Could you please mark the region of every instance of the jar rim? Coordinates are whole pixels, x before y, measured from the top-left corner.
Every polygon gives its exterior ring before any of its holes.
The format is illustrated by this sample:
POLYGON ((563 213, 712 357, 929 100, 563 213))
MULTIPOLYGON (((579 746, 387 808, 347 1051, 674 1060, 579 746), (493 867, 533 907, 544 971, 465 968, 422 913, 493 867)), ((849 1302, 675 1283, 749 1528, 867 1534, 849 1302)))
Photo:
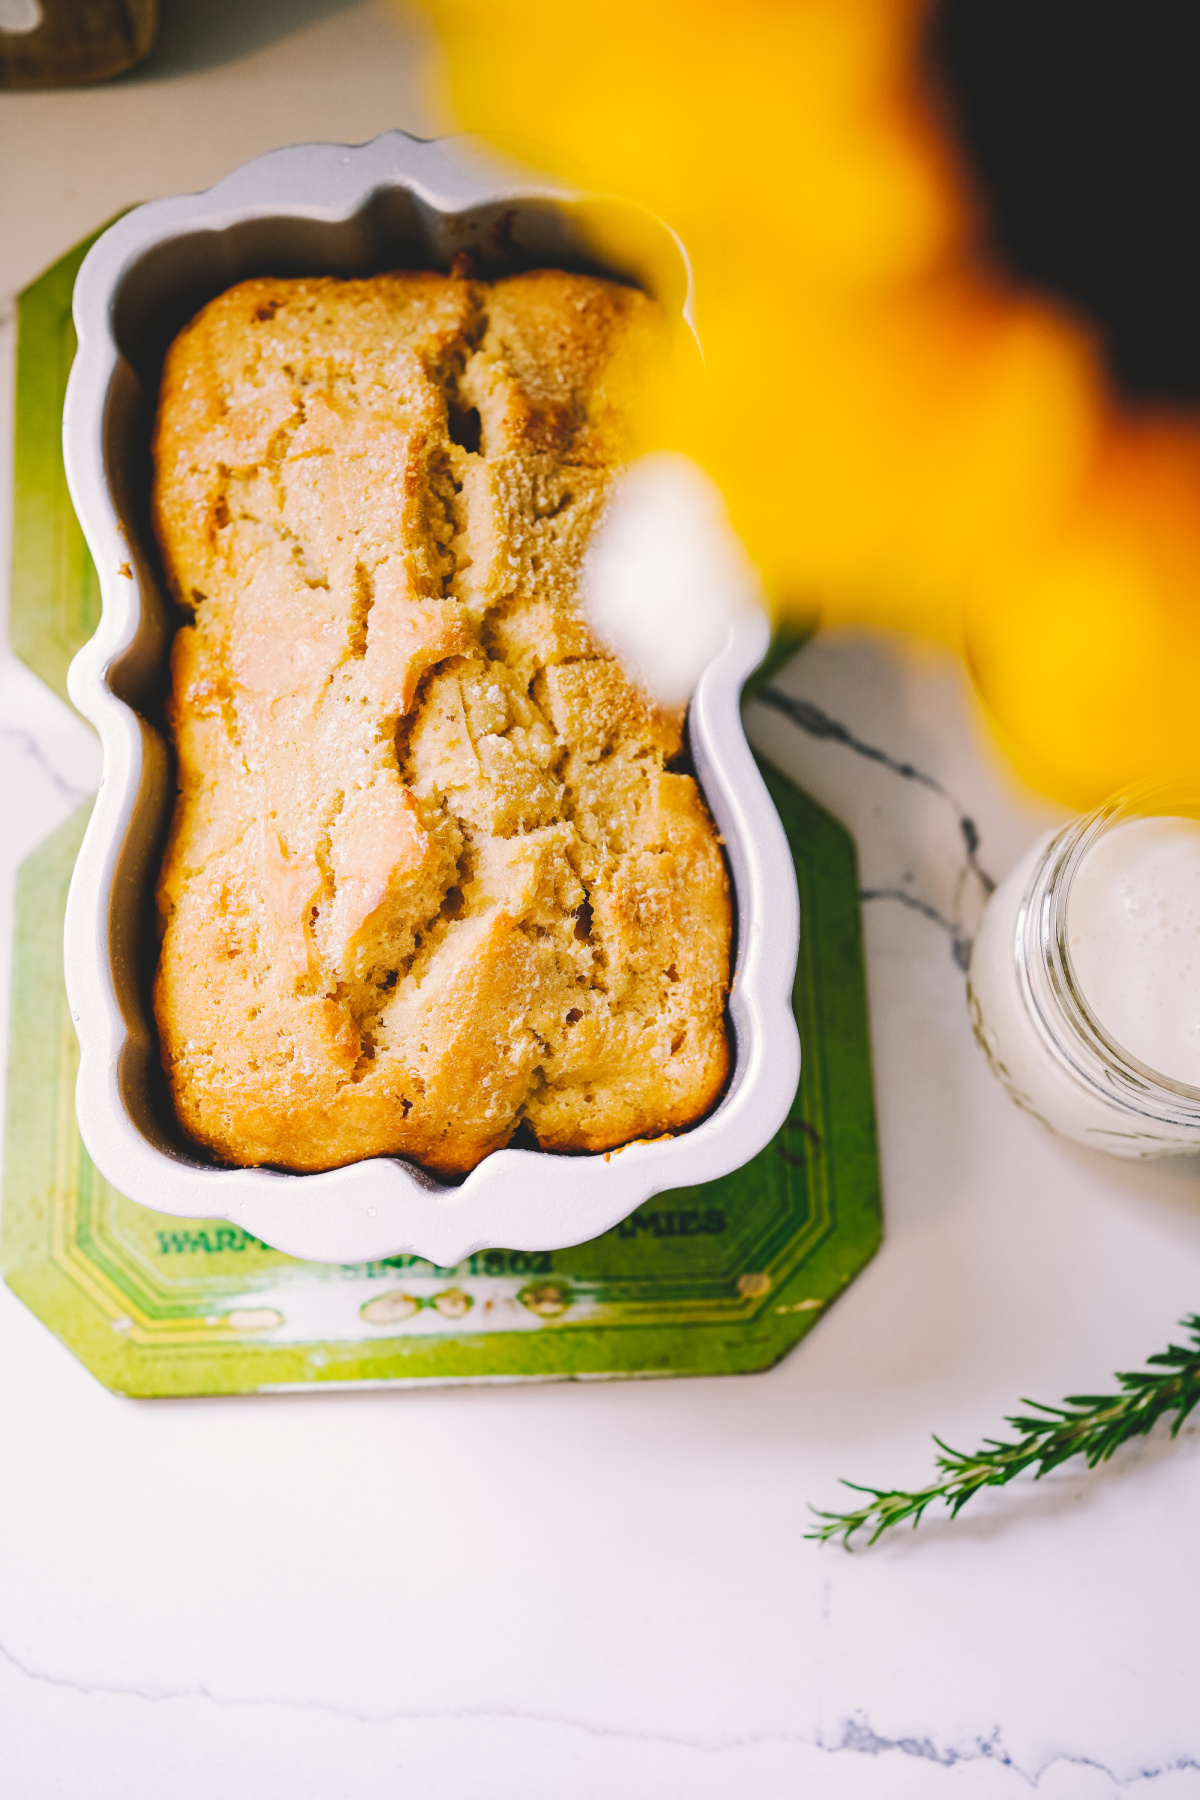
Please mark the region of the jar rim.
POLYGON ((1200 778, 1153 778, 1117 792, 1088 813, 1068 823, 1051 837, 1033 872, 1018 918, 1018 944, 1023 944, 1027 995, 1043 1028, 1087 1083, 1137 1111, 1171 1123, 1196 1123, 1200 1117, 1200 1088, 1168 1075, 1139 1059, 1103 1025, 1086 998, 1071 951, 1068 933, 1068 910, 1072 887, 1079 868, 1100 837, 1119 825, 1138 818, 1173 817, 1200 819, 1200 778), (1071 1042, 1063 1042, 1062 1025, 1066 1024, 1071 1042))

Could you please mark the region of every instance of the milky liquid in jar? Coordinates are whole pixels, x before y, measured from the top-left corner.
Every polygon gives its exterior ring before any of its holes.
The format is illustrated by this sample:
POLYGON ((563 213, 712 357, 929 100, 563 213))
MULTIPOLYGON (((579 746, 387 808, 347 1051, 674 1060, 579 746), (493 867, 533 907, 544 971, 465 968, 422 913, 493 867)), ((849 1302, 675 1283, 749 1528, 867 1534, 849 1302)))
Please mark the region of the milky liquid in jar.
POLYGON ((1125 1157, 1153 1157, 1200 1149, 1200 790, 1177 783, 1134 790, 1039 841, 993 894, 972 953, 968 997, 975 1033, 996 1073, 1017 1103, 1061 1136, 1125 1157))

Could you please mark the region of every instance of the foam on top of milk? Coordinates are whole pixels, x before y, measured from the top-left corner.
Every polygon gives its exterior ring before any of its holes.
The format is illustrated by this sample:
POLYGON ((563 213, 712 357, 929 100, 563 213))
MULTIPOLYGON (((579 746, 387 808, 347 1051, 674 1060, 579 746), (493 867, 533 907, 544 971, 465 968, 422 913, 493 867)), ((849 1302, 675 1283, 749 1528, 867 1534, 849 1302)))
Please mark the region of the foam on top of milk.
POLYGON ((1073 877, 1067 919, 1070 950, 1081 991, 1095 1015, 1116 1042, 1147 1066, 1178 1081, 1200 1088, 1200 822, 1183 816, 1127 820, 1104 833, 1087 853, 1073 877))

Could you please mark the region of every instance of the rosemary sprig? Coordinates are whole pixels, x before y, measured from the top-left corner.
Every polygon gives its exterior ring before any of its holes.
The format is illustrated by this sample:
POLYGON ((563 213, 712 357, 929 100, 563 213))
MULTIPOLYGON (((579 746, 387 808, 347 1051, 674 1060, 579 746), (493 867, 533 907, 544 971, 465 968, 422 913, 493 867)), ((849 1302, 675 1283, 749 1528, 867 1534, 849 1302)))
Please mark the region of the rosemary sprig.
POLYGON ((1162 1416, 1174 1413, 1170 1436, 1174 1438, 1200 1400, 1200 1315, 1194 1314, 1180 1322, 1192 1341, 1186 1348, 1171 1344, 1166 1351, 1150 1356, 1148 1369, 1116 1375, 1121 1391, 1115 1394, 1069 1396, 1061 1407, 1024 1399, 1020 1404, 1034 1409, 1034 1413, 1010 1415, 1005 1421, 1017 1434, 1015 1440, 985 1439, 983 1447, 971 1454, 956 1451, 934 1436, 940 1453, 935 1462, 942 1478, 916 1491, 883 1490, 845 1481, 843 1485, 870 1496, 868 1504, 842 1513, 809 1508, 820 1522, 807 1536, 824 1542, 840 1538, 847 1547, 855 1533, 870 1529, 869 1543, 874 1543, 884 1531, 911 1518, 914 1529, 932 1502, 944 1501, 953 1518, 981 1488, 1002 1486, 1032 1466, 1036 1479, 1078 1454, 1084 1457, 1090 1469, 1111 1457, 1120 1444, 1148 1433, 1162 1416))

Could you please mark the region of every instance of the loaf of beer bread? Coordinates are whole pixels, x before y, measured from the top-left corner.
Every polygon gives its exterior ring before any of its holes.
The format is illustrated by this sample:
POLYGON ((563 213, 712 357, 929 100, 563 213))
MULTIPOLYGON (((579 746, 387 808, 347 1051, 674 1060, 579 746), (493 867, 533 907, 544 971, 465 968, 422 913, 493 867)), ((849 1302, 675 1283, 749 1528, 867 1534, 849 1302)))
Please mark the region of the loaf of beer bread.
POLYGON ((403 1155, 442 1175, 461 1174, 512 1140, 559 1151, 599 1151, 688 1126, 714 1104, 726 1079, 731 906, 720 844, 694 779, 680 766, 683 716, 657 707, 591 635, 579 602, 580 563, 628 445, 628 406, 661 328, 654 304, 631 287, 547 270, 495 280, 404 270, 367 279, 252 279, 220 295, 177 337, 166 357, 154 441, 153 518, 170 591, 186 616, 173 639, 171 717, 179 790, 157 892, 162 941, 153 997, 164 1066, 182 1131, 221 1162, 314 1171, 377 1155, 403 1155))

